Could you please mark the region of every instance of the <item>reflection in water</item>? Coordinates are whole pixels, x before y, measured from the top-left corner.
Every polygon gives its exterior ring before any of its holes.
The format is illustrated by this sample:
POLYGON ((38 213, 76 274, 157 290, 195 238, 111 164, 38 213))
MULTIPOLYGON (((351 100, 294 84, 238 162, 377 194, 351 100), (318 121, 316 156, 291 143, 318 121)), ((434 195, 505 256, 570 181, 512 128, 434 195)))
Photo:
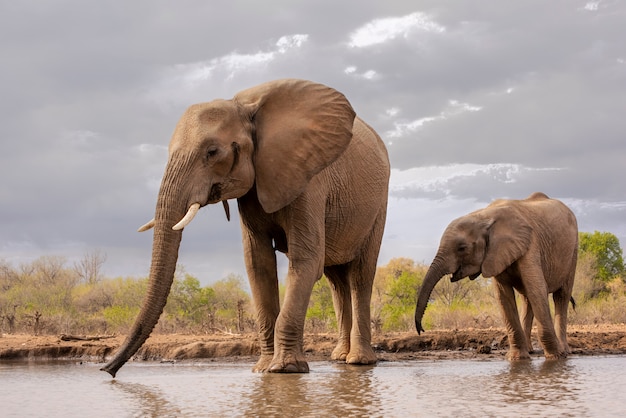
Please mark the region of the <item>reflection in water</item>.
POLYGON ((503 360, 439 360, 392 362, 382 362, 375 366, 353 366, 328 362, 312 362, 310 374, 257 374, 250 371, 254 363, 185 363, 165 365, 147 362, 128 363, 115 381, 99 370, 100 364, 55 363, 0 363, 0 414, 1 418, 30 416, 65 417, 85 416, 96 417, 214 417, 284 416, 295 417, 436 417, 440 416, 533 417, 603 417, 622 416, 626 406, 626 399, 621 396, 620 388, 626 387, 626 356, 606 357, 571 357, 565 360, 551 361, 535 359, 525 362, 510 363, 503 360))
POLYGON ((326 379, 326 385, 322 385, 321 390, 327 394, 329 407, 328 412, 331 416, 373 416, 372 412, 380 409, 381 401, 378 390, 379 383, 375 375, 375 366, 371 365, 355 366, 356 365, 338 364, 334 366, 339 378, 326 379))
POLYGON ((553 411, 559 410, 561 416, 575 416, 586 415, 586 406, 578 400, 578 396, 584 385, 579 374, 571 361, 564 360, 541 360, 540 362, 524 361, 510 363, 509 369, 498 374, 494 377, 495 389, 494 394, 504 402, 510 405, 520 404, 527 408, 532 406, 539 411, 541 407, 549 408, 553 411), (571 405, 578 405, 577 410, 571 410, 571 405))
POLYGON ((306 391, 306 386, 303 382, 305 375, 297 374, 261 374, 253 386, 249 399, 245 400, 241 410, 245 411, 244 415, 254 415, 260 411, 267 412, 268 415, 283 416, 289 416, 290 412, 299 416, 305 416, 310 413, 309 407, 310 407, 309 395, 306 391))
POLYGON ((116 380, 111 380, 110 384, 115 389, 125 394, 129 402, 133 407, 134 412, 133 416, 152 417, 169 417, 180 416, 181 412, 179 409, 166 400, 165 396, 157 389, 142 384, 123 382, 116 380))
POLYGON ((380 403, 374 381, 373 366, 352 366, 344 364, 332 364, 330 369, 315 370, 308 374, 261 374, 255 383, 247 405, 243 409, 245 416, 254 416, 260 414, 268 416, 296 416, 300 417, 319 416, 321 412, 328 416, 371 416, 373 411, 377 411, 380 403))

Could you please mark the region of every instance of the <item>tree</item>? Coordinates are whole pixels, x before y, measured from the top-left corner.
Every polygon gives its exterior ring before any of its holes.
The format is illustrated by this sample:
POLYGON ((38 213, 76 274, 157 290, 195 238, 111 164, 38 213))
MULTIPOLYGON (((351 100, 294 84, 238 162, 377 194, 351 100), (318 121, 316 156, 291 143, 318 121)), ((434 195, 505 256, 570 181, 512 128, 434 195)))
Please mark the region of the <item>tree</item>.
POLYGON ((388 330, 407 330, 412 328, 415 308, 417 290, 424 277, 411 272, 406 271, 394 280, 390 282, 385 294, 386 296, 386 302, 382 307, 381 312, 383 320, 383 329, 388 330))
POLYGON ((593 233, 583 232, 579 232, 579 255, 588 253, 592 255, 596 262, 597 272, 596 278, 603 282, 607 282, 618 276, 623 275, 625 268, 622 252, 618 238, 611 233, 594 231, 593 233))
POLYGON ((91 284, 97 283, 101 278, 101 272, 102 266, 106 260, 106 254, 98 250, 93 250, 95 251, 85 253, 82 259, 74 264, 74 269, 83 282, 91 284))
POLYGON ((415 307, 417 291, 423 280, 427 267, 407 258, 394 258, 388 264, 377 269, 372 298, 372 318, 376 332, 383 330, 406 330, 413 327, 413 318, 415 307))
POLYGON ((59 256, 41 256, 31 263, 33 272, 37 279, 38 286, 43 287, 51 285, 56 285, 61 281, 63 281, 66 261, 65 257, 59 256))
POLYGON ((6 292, 19 282, 19 275, 13 268, 9 263, 2 259, 0 259, 0 292, 6 292))
POLYGON ((576 272, 572 296, 573 296, 577 303, 582 304, 606 292, 607 292, 607 283, 601 281, 596 278, 597 272, 596 259, 594 255, 589 252, 581 252, 578 257, 576 272))
POLYGON ((455 282, 451 282, 450 280, 444 279, 439 282, 432 292, 432 298, 440 300, 445 305, 449 307, 458 302, 466 302, 470 300, 472 292, 474 291, 481 282, 472 281, 468 279, 455 282))
POLYGON ((107 289, 106 293, 111 298, 112 302, 111 306, 103 307, 102 314, 108 329, 126 332, 130 329, 138 314, 143 301, 147 292, 149 277, 138 278, 128 277, 125 278, 120 277, 103 281, 107 289))
POLYGON ((235 328, 240 332, 244 331, 243 326, 248 322, 246 313, 247 309, 250 305, 250 296, 243 288, 243 280, 241 276, 233 274, 229 274, 226 278, 217 282, 212 286, 215 296, 216 305, 217 305, 216 315, 223 326, 228 329, 235 328))
POLYGON ((199 280, 190 274, 185 274, 183 279, 175 278, 168 300, 165 310, 172 318, 177 318, 186 326, 198 326, 202 328, 209 328, 214 327, 214 316, 216 308, 215 291, 209 287, 201 287, 199 280))

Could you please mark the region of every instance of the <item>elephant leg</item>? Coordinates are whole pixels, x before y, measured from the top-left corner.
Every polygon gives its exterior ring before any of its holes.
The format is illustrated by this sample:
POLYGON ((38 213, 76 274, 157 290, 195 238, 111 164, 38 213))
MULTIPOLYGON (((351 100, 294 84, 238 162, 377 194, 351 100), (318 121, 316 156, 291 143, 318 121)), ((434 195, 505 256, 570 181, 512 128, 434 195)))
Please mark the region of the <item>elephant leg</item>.
MULTIPOLYGON (((304 356, 303 347, 303 337, 306 314, 315 282, 321 278, 324 271, 326 228, 325 230, 326 201, 319 198, 316 193, 309 193, 305 192, 296 199, 289 207, 284 209, 289 218, 284 221, 283 228, 287 236, 288 250, 287 255, 289 263, 286 279, 284 300, 275 325, 274 342, 274 355, 268 371, 278 373, 307 373, 309 368, 304 356)), ((314 178, 308 186, 312 192, 323 186, 314 182, 321 182, 321 178, 314 178)))
POLYGON ((263 372, 267 371, 274 356, 274 343, 275 323, 280 311, 280 307, 276 259, 271 240, 262 240, 248 231, 242 233, 246 267, 256 312, 256 317, 259 330, 260 358, 252 370, 256 372, 263 372))
POLYGON ((528 299, 522 294, 520 294, 520 298, 522 303, 522 313, 521 313, 524 332, 526 337, 529 350, 529 353, 533 353, 533 349, 531 337, 532 327, 534 316, 532 308, 528 299))
POLYGON ((347 273, 352 297, 352 326, 350 338, 350 351, 345 361, 350 364, 373 364, 377 362, 377 358, 371 346, 371 315, 370 310, 372 290, 378 257, 384 229, 385 217, 384 209, 376 219, 371 232, 365 243, 360 256, 350 263, 347 273))
POLYGON ((546 282, 541 271, 537 272, 536 269, 522 269, 522 279, 527 297, 532 307, 533 312, 537 321, 538 338, 544 350, 544 355, 546 359, 553 359, 566 357, 566 354, 556 335, 548 301, 548 295, 546 282))
POLYGON ((350 335, 350 350, 346 358, 346 363, 353 364, 373 364, 377 362, 377 358, 371 346, 371 322, 370 309, 372 286, 375 269, 361 260, 353 261, 348 273, 352 297, 352 315, 353 319, 350 335))
POLYGON ((337 345, 331 355, 331 360, 345 361, 350 349, 350 336, 352 324, 351 295, 349 284, 346 278, 346 265, 330 266, 325 268, 325 273, 331 284, 334 308, 337 320, 339 331, 339 336, 337 345))
POLYGON ((555 307, 555 313, 554 324, 557 337, 565 353, 567 354, 572 353, 567 342, 567 325, 568 309, 571 296, 571 291, 567 291, 564 289, 559 289, 552 294, 555 307))
POLYGON ((311 259, 296 262, 291 260, 286 279, 286 287, 284 303, 276 321, 274 339, 274 356, 268 369, 269 372, 280 373, 306 373, 310 371, 303 352, 303 337, 306 312, 314 284, 322 275, 321 262, 314 267, 311 264, 311 259))
POLYGON ((503 317, 509 342, 509 351, 506 356, 510 360, 516 360, 529 359, 529 349, 526 336, 522 327, 517 309, 514 290, 511 286, 501 283, 496 279, 493 281, 496 292, 496 296, 499 302, 503 317))

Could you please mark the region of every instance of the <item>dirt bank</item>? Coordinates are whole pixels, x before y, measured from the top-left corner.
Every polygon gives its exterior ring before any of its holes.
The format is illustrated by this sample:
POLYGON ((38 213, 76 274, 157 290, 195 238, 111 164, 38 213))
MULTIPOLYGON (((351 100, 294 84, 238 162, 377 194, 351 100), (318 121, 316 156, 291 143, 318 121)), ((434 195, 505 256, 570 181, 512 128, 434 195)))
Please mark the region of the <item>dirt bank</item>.
MULTIPOLYGON (((503 329, 465 329, 461 330, 430 330, 420 336, 413 332, 374 335, 372 344, 381 361, 387 361, 431 358, 435 359, 483 357, 504 357, 508 344, 503 329)), ((186 335, 178 334, 160 335, 156 334, 151 336, 137 354, 134 360, 153 360, 160 361, 202 359, 217 359, 229 361, 245 358, 251 361, 259 354, 255 334, 232 335, 228 334, 200 335, 186 335)), ((84 339, 73 339, 66 336, 36 336, 3 334, 0 338, 0 360, 17 359, 35 359, 66 358, 100 362, 111 356, 123 341, 124 336, 88 336, 84 339)), ((568 340, 574 355, 626 354, 626 324, 612 325, 570 326, 568 330, 568 340)), ((333 334, 305 335, 305 351, 309 360, 328 360, 336 340, 333 334)))

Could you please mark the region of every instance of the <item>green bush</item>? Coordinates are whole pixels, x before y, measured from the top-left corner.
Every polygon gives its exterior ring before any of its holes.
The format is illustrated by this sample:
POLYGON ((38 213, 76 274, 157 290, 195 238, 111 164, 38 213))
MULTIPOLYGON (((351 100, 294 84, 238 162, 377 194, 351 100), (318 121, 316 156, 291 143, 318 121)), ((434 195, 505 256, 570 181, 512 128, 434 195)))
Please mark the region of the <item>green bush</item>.
POLYGON ((316 282, 313 288, 306 315, 305 329, 309 332, 322 332, 337 331, 337 326, 336 317, 333 304, 331 287, 326 277, 324 276, 316 282))
MULTIPOLYGON (((135 320, 148 290, 148 277, 107 278, 94 271, 77 270, 67 267, 63 257, 46 256, 16 267, 0 258, 0 332, 41 334, 70 333, 127 333, 135 320)), ((251 296, 244 288, 246 282, 242 277, 231 275, 208 286, 201 286, 199 280, 179 269, 177 273, 163 314, 157 326, 157 332, 250 332, 256 330, 251 296)), ((626 323, 626 287, 622 251, 616 238, 611 233, 579 234, 581 244, 573 294, 577 304, 576 310, 570 309, 568 323, 573 324, 626 323)), ((490 279, 464 280, 452 283, 444 276, 435 287, 422 322, 425 329, 448 329, 498 327, 502 326, 500 311, 490 279)), ((396 258, 377 269, 371 300, 372 326, 375 332, 414 331, 414 313, 417 293, 429 266, 406 258, 396 258)), ((310 332, 336 332, 337 326, 333 307, 331 287, 325 277, 314 285, 306 316, 305 331, 310 332)), ((281 304, 284 297, 285 285, 281 282, 279 286, 281 304)))
POLYGON ((132 307, 121 305, 117 305, 103 309, 102 314, 103 317, 106 322, 108 329, 116 330, 119 332, 125 333, 129 331, 139 312, 139 307, 132 307))

